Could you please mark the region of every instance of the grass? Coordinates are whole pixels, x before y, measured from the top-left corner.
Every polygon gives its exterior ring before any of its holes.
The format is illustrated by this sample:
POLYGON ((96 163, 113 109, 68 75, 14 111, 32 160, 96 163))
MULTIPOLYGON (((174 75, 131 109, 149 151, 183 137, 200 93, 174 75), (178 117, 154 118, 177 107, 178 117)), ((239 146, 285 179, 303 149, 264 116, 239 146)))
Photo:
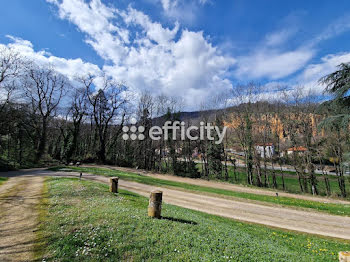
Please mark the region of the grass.
POLYGON ((0 185, 1 185, 6 181, 9 179, 6 177, 0 177, 0 185))
POLYGON ((137 182, 150 185, 157 186, 175 187, 187 190, 196 191, 202 193, 209 193, 226 196, 265 202, 286 206, 311 209, 336 215, 350 216, 350 205, 326 203, 285 197, 278 197, 238 192, 216 188, 207 187, 172 181, 149 177, 134 173, 108 169, 104 168, 86 167, 56 167, 50 169, 55 171, 60 170, 90 173, 97 175, 101 175, 110 177, 117 176, 123 179, 137 182))
POLYGON ((42 230, 37 230, 35 231, 36 239, 34 246, 34 261, 40 261, 41 259, 45 254, 45 249, 46 239, 45 232, 43 224, 40 224, 41 221, 45 221, 48 215, 48 208, 49 204, 48 199, 49 199, 48 186, 48 182, 49 178, 45 178, 45 181, 41 191, 41 195, 40 200, 36 207, 36 208, 38 212, 38 216, 39 228, 42 230))
POLYGON ((350 247, 348 242, 274 229, 262 226, 243 223, 166 204, 163 205, 162 215, 166 217, 160 220, 148 218, 147 213, 148 199, 123 190, 116 196, 108 191, 108 186, 94 182, 68 178, 51 178, 46 181, 48 190, 47 205, 47 214, 45 218, 41 217, 41 229, 45 234, 46 242, 43 261, 280 261, 298 261, 337 261, 337 253, 350 247))
MULTIPOLYGON (((284 175, 285 187, 285 191, 287 192, 300 194, 301 192, 297 176, 295 172, 289 171, 282 171, 284 175)), ((235 180, 234 175, 233 168, 232 166, 228 166, 229 179, 228 182, 237 184, 248 185, 246 176, 245 169, 241 167, 237 167, 236 171, 237 181, 235 180)), ((337 196, 341 194, 338 184, 337 177, 334 175, 327 175, 328 179, 329 179, 332 195, 337 196)), ((326 196, 326 189, 324 181, 323 175, 317 174, 316 175, 318 183, 317 187, 320 195, 326 196)), ((282 179, 281 172, 278 166, 275 166, 276 178, 278 189, 283 190, 282 183, 282 179)), ((269 184, 272 185, 272 171, 267 169, 269 184)), ((345 183, 347 188, 350 188, 350 180, 346 178, 345 183)), ((200 164, 196 166, 201 170, 201 166, 200 164)))

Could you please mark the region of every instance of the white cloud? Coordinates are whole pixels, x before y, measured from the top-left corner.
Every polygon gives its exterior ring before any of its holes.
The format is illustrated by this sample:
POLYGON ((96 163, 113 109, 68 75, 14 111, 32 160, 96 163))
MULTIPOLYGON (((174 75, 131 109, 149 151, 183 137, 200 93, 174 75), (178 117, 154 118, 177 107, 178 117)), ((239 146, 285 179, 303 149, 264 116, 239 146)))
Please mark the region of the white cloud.
POLYGON ((209 0, 151 0, 154 4, 158 5, 160 4, 166 17, 190 24, 196 20, 196 13, 197 15, 199 9, 206 4, 211 3, 211 1, 209 0))
MULTIPOLYGON (((197 105, 214 93, 225 92, 233 86, 227 76, 235 64, 233 74, 237 79, 246 81, 260 79, 276 80, 280 81, 293 74, 302 71, 293 81, 308 84, 315 84, 316 75, 334 69, 333 61, 338 64, 340 56, 324 57, 321 64, 306 66, 316 53, 316 46, 319 42, 337 35, 349 29, 350 25, 344 17, 340 19, 330 26, 315 38, 294 48, 286 48, 288 41, 297 34, 297 28, 293 25, 267 35, 246 55, 235 58, 229 55, 223 55, 219 48, 212 45, 202 32, 194 32, 180 28, 180 24, 176 22, 170 27, 165 27, 161 23, 153 21, 149 16, 131 6, 124 10, 120 10, 114 6, 104 4, 99 0, 46 0, 58 7, 59 18, 71 21, 86 36, 85 40, 107 63, 102 69, 119 81, 125 82, 135 93, 145 89, 154 94, 164 94, 182 97, 186 102, 187 108, 197 105)), ((175 19, 182 18, 191 20, 199 6, 211 2, 204 0, 149 0, 160 5, 166 15, 175 19)), ((23 43, 23 48, 33 48, 23 43)))
POLYGON ((321 61, 322 62, 308 65, 302 73, 296 78, 297 82, 298 82, 307 88, 315 91, 319 93, 323 93, 325 86, 319 83, 319 79, 335 71, 338 65, 342 63, 350 63, 350 54, 348 51, 347 53, 333 54, 328 55, 321 58, 321 61))
POLYGON ((161 0, 161 3, 164 10, 168 12, 169 10, 173 8, 177 5, 177 1, 171 0, 161 0))
POLYGON ((267 34, 263 40, 254 48, 252 52, 244 56, 238 57, 237 68, 235 71, 235 76, 239 79, 254 79, 265 78, 271 80, 276 80, 281 79, 290 75, 305 67, 305 66, 315 54, 315 51, 312 45, 306 45, 298 47, 293 50, 286 50, 286 44, 297 32, 296 27, 289 27, 284 29, 267 34))
MULTIPOLYGON (((266 35, 264 41, 258 44, 250 54, 238 58, 238 67, 235 72, 235 76, 240 79, 254 79, 265 78, 271 80, 278 80, 304 69, 312 58, 316 55, 316 46, 321 42, 337 36, 349 30, 350 30, 350 15, 346 15, 339 18, 328 26, 319 34, 291 50, 285 48, 287 42, 295 36, 298 30, 295 25, 291 25, 281 30, 266 35)), ((319 70, 319 68, 312 68, 315 66, 310 64, 304 73, 310 73, 309 70, 319 70)), ((306 79, 308 85, 315 82, 306 79)), ((327 58, 323 58, 323 60, 330 60, 327 58)), ((296 80, 301 80, 300 77, 296 80)))
POLYGON ((130 6, 125 10, 119 10, 114 7, 105 5, 99 0, 92 0, 89 4, 81 0, 64 0, 52 2, 58 7, 60 17, 74 23, 80 30, 86 34, 86 42, 92 46, 100 56, 113 63, 104 66, 104 70, 119 81, 123 81, 135 91, 147 90, 154 94, 159 94, 163 93, 167 95, 178 96, 186 100, 188 108, 198 105, 205 99, 216 93, 230 89, 231 84, 226 75, 230 68, 236 61, 231 57, 222 55, 219 49, 211 44, 204 36, 202 32, 194 32, 187 30, 180 30, 180 25, 176 22, 172 28, 167 28, 158 23, 153 21, 146 15, 130 6))
MULTIPOLYGON (((57 71, 66 76, 72 80, 77 76, 79 76, 82 72, 86 73, 90 73, 96 75, 100 75, 101 71, 98 66, 90 63, 84 62, 81 58, 75 59, 67 59, 59 57, 54 56, 50 53, 44 50, 39 51, 35 51, 33 45, 30 41, 19 38, 12 36, 6 36, 13 41, 6 46, 10 48, 11 48, 23 56, 32 61, 40 65, 52 65, 57 71)), ((5 47, 5 45, 1 44, 0 43, 0 47, 5 47)))
POLYGON ((307 65, 303 71, 294 78, 286 82, 269 82, 263 86, 263 96, 271 101, 275 98, 279 98, 284 96, 283 93, 291 94, 291 95, 295 92, 301 92, 305 96, 310 94, 315 95, 323 95, 326 86, 319 82, 321 78, 337 70, 337 66, 342 63, 350 63, 350 52, 345 53, 332 54, 324 56, 320 60, 320 62, 307 65), (281 93, 278 87, 289 87, 287 91, 281 93))
POLYGON ((296 30, 292 28, 287 28, 289 29, 284 29, 280 31, 274 32, 266 35, 266 46, 278 46, 285 43, 288 39, 296 33, 296 30))
POLYGON ((280 79, 294 73, 305 66, 309 60, 313 57, 314 51, 310 49, 299 49, 292 51, 286 51, 284 52, 276 50, 263 49, 255 52, 250 55, 244 57, 238 58, 238 68, 235 73, 238 78, 251 78, 249 79, 266 78, 273 80, 280 79))
POLYGON ((349 30, 350 30, 350 15, 348 14, 339 18, 335 21, 326 27, 311 43, 315 45, 322 41, 324 41, 337 36, 349 30))
POLYGON ((129 7, 126 12, 120 12, 123 18, 127 25, 136 25, 141 26, 148 39, 154 41, 158 44, 164 46, 168 45, 170 41, 174 39, 179 29, 179 25, 177 22, 172 30, 168 28, 163 28, 161 24, 159 23, 152 22, 148 16, 141 12, 129 7))

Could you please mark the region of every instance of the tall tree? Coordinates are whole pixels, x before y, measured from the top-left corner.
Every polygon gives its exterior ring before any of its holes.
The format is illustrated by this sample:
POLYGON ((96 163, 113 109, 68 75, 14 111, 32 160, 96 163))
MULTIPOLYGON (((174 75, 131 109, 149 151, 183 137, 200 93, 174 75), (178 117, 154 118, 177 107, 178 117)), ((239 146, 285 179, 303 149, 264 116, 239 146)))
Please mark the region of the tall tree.
POLYGON ((72 157, 76 150, 78 145, 78 140, 80 132, 81 126, 85 116, 87 116, 88 110, 88 106, 87 95, 84 88, 76 88, 73 92, 69 107, 67 113, 68 118, 65 121, 67 125, 66 130, 63 130, 66 143, 64 147, 63 157, 66 162, 70 162, 72 159, 72 157))
POLYGON ((124 120, 124 106, 127 102, 126 91, 127 90, 126 86, 117 82, 110 77, 104 76, 99 80, 102 80, 101 87, 97 90, 96 83, 96 76, 89 75, 81 78, 80 81, 85 85, 88 100, 91 106, 91 115, 94 122, 98 144, 97 157, 99 162, 106 163, 106 156, 107 138, 110 125, 112 125, 119 115, 122 123, 124 120))
POLYGON ((3 109, 7 102, 9 102, 10 96, 16 86, 14 83, 20 74, 23 68, 24 64, 24 60, 19 53, 12 49, 7 47, 0 47, 0 96, 5 97, 5 101, 1 104, 0 110, 4 110, 3 109))
POLYGON ((347 129, 349 128, 350 114, 350 63, 343 63, 338 66, 338 70, 330 74, 325 76, 319 80, 320 83, 326 85, 325 91, 333 96, 331 103, 334 105, 333 108, 338 107, 339 111, 332 110, 333 115, 329 119, 325 120, 330 124, 333 122, 337 121, 341 128, 347 129))
POLYGON ((325 91, 334 96, 330 103, 325 103, 324 106, 328 108, 329 117, 324 120, 320 125, 321 127, 332 131, 332 139, 331 148, 336 158, 334 164, 338 178, 338 183, 343 197, 346 197, 346 191, 344 179, 344 141, 349 142, 348 131, 349 131, 350 113, 350 63, 341 63, 336 71, 320 79, 319 82, 326 85, 325 91))
POLYGON ((36 131, 33 136, 36 150, 35 162, 38 162, 44 154, 46 150, 47 137, 48 131, 48 126, 53 117, 56 115, 56 111, 68 85, 68 80, 62 75, 57 72, 51 67, 43 67, 36 65, 31 65, 26 71, 24 85, 25 94, 29 101, 32 117, 34 127, 36 131))
POLYGON ((247 183, 251 185, 254 183, 253 174, 253 162, 254 158, 253 139, 254 112, 254 102, 259 99, 260 90, 260 86, 253 83, 246 85, 242 85, 238 86, 233 89, 232 100, 237 105, 235 112, 233 122, 237 122, 233 126, 241 146, 244 152, 246 169, 247 179, 247 183))
MULTIPOLYGON (((210 175, 216 179, 222 179, 223 167, 222 162, 224 159, 224 151, 223 144, 218 144, 214 143, 218 140, 218 137, 216 133, 214 133, 214 137, 213 135, 214 140, 208 141, 207 157, 208 159, 208 167, 210 175)), ((216 122, 216 126, 222 129, 223 123, 222 119, 219 117, 217 117, 216 122)))
POLYGON ((320 83, 326 85, 326 87, 325 91, 330 93, 334 95, 335 101, 336 102, 340 102, 336 100, 340 100, 343 102, 348 106, 350 106, 350 97, 349 93, 350 87, 350 63, 340 63, 342 64, 338 65, 338 70, 330 74, 325 76, 319 80, 320 83))

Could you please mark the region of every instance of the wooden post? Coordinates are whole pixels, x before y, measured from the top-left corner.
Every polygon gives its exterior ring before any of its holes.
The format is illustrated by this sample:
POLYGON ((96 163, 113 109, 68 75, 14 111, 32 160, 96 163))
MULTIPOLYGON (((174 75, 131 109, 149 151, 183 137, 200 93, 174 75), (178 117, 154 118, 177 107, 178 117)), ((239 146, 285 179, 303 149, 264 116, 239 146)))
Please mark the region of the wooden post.
POLYGON ((118 193, 118 182, 119 178, 117 177, 113 177, 115 178, 110 178, 110 192, 114 193, 118 193))
POLYGON ((162 191, 161 191, 155 190, 157 191, 152 191, 150 195, 148 210, 148 216, 151 217, 160 219, 161 218, 161 214, 162 196, 162 191))
POLYGON ((339 261, 342 262, 350 262, 350 252, 348 251, 342 251, 340 252, 339 253, 339 261))

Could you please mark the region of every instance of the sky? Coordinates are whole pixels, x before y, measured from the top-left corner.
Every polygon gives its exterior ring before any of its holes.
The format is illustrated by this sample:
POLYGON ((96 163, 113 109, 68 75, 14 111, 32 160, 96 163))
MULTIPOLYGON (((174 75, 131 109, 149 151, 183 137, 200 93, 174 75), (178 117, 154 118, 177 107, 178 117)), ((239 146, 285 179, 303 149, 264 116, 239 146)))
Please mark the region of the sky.
POLYGON ((129 87, 131 91, 139 94, 145 92, 155 95, 161 94, 181 98, 186 109, 194 109, 215 96, 228 92, 236 85, 252 82, 261 84, 267 97, 272 96, 278 85, 287 85, 292 88, 301 86, 305 90, 311 90, 318 94, 323 94, 324 87, 317 81, 323 76, 334 71, 340 63, 350 62, 350 0, 329 1, 325 0, 265 0, 140 0, 136 1, 114 0, 0 0, 2 10, 0 18, 0 45, 11 47, 39 64, 51 64, 61 73, 72 79, 88 73, 98 75, 104 73, 129 87))

